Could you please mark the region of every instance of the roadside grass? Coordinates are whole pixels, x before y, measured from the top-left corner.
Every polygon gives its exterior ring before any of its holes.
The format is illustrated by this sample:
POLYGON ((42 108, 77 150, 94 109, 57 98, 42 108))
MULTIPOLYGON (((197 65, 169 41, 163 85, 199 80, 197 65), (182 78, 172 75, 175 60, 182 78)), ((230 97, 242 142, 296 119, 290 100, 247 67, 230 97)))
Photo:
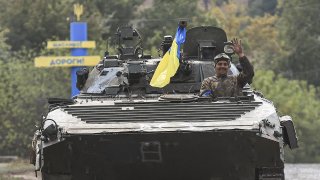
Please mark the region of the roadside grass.
POLYGON ((0 173, 0 180, 25 180, 22 178, 16 178, 11 176, 7 174, 3 175, 5 174, 1 175, 0 173))
POLYGON ((18 159, 11 162, 5 163, 0 163, 0 180, 23 180, 23 178, 21 178, 13 177, 14 174, 17 174, 22 173, 28 171, 33 171, 34 168, 33 165, 30 164, 28 160, 22 159, 18 159))

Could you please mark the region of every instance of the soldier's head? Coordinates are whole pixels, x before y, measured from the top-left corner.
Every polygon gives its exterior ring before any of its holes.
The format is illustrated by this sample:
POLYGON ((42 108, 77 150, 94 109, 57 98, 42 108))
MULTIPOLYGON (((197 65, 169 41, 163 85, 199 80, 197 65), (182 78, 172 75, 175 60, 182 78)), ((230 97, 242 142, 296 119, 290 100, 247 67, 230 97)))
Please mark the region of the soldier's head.
POLYGON ((227 54, 223 53, 221 53, 217 55, 214 58, 214 64, 216 75, 216 76, 227 75, 228 71, 230 67, 230 58, 227 54))

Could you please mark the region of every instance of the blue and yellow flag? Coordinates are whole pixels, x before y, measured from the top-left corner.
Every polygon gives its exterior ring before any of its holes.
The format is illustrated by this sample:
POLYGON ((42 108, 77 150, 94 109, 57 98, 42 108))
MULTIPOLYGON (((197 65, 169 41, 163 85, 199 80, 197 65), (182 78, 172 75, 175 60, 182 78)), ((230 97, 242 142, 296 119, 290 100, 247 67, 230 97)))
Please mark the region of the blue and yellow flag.
POLYGON ((150 85, 154 87, 158 87, 161 88, 169 84, 170 82, 170 78, 173 77, 178 69, 179 65, 180 50, 181 44, 185 43, 186 32, 186 28, 184 27, 178 27, 175 37, 172 43, 171 47, 166 53, 161 60, 151 80, 150 85))

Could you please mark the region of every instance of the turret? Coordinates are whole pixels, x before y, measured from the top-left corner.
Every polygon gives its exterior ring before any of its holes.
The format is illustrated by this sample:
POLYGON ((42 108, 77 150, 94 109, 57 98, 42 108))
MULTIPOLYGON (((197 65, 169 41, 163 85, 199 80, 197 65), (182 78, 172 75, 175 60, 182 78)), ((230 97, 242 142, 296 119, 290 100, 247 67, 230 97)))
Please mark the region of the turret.
MULTIPOLYGON (((152 59, 150 55, 144 54, 142 46, 142 38, 137 30, 131 27, 119 27, 116 33, 118 55, 110 55, 107 53, 103 60, 92 70, 90 74, 84 70, 78 73, 78 86, 82 93, 88 93, 114 96, 117 95, 126 95, 130 96, 134 94, 143 95, 147 94, 180 93, 199 93, 200 85, 204 78, 214 75, 214 69, 212 68, 213 58, 216 54, 223 52, 230 56, 234 53, 230 42, 227 41, 226 33, 220 28, 209 26, 202 26, 189 29, 186 34, 186 40, 182 48, 179 68, 175 76, 171 78, 171 83, 163 88, 155 88, 149 85, 150 81, 157 66, 162 58, 152 59)), ((171 46, 173 39, 172 35, 166 35, 160 45, 161 57, 165 54, 171 46)), ((232 64, 230 74, 237 74, 238 70, 232 64)), ((187 26, 187 21, 180 21, 178 26, 187 26)))

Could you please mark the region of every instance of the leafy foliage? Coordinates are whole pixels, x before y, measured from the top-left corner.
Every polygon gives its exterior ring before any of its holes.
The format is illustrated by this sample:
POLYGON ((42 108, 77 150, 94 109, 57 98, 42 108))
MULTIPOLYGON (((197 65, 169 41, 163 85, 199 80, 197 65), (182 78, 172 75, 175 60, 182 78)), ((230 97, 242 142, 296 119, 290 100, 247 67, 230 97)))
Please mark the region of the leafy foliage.
POLYGON ((0 154, 14 154, 25 155, 27 151, 27 148, 30 144, 33 132, 36 129, 34 125, 39 123, 41 119, 41 114, 45 113, 46 107, 46 98, 51 97, 61 97, 67 98, 71 88, 65 85, 70 81, 68 77, 69 72, 68 69, 50 69, 50 72, 46 69, 35 68, 32 61, 20 63, 21 61, 18 59, 11 57, 9 62, 0 61, 0 74, 1 78, 0 89, 0 126, 2 130, 0 132, 0 154))
MULTIPOLYGON (((69 36, 69 28, 68 23, 75 21, 75 17, 73 13, 73 4, 78 3, 78 0, 67 0, 63 1, 59 0, 36 0, 32 1, 28 0, 20 1, 12 1, 0 0, 0 15, 2 18, 0 25, 9 29, 10 31, 6 34, 7 40, 6 42, 11 46, 13 51, 17 51, 26 48, 36 50, 36 52, 40 52, 44 48, 46 40, 51 39, 67 40, 69 36)), ((105 32, 110 36, 120 24, 128 24, 143 0, 134 0, 130 1, 126 0, 111 1, 96 0, 92 1, 81 1, 85 8, 81 20, 88 21, 89 33, 89 40, 101 40, 101 34, 105 32)))
POLYGON ((68 34, 68 26, 66 26, 66 20, 68 13, 68 9, 70 6, 70 1, 65 1, 62 3, 61 1, 47 0, 46 1, 38 0, 32 1, 32 3, 29 1, 10 1, 0 0, 0 15, 2 18, 0 24, 10 30, 6 35, 7 39, 7 43, 12 47, 12 50, 19 50, 24 47, 29 48, 40 50, 43 46, 46 39, 54 37, 59 37, 64 40, 68 34))
POLYGON ((277 2, 277 0, 249 0, 249 14, 252 16, 257 16, 255 15, 262 16, 267 13, 268 14, 272 14, 273 16, 276 12, 277 2))
POLYGON ((282 69, 287 77, 297 79, 305 79, 309 83, 316 85, 320 85, 320 81, 319 80, 320 76, 319 72, 320 68, 320 54, 315 52, 320 48, 320 37, 319 39, 320 29, 319 14, 320 2, 317 0, 301 1, 303 0, 293 0, 289 1, 281 1, 280 7, 282 14, 281 13, 282 18, 281 22, 282 38, 284 39, 286 47, 289 53, 285 60, 282 64, 282 69))
POLYGON ((139 15, 140 21, 139 19, 136 23, 143 37, 145 37, 144 41, 145 41, 144 47, 148 47, 147 50, 153 49, 152 55, 156 55, 156 49, 160 47, 160 43, 165 35, 170 35, 174 36, 176 31, 179 19, 187 19, 190 25, 191 22, 192 26, 202 25, 203 19, 202 11, 198 8, 198 2, 193 0, 176 0, 172 1, 160 0, 158 1, 154 1, 152 6, 150 8, 142 10, 139 15))
POLYGON ((250 58, 256 68, 263 69, 276 69, 282 56, 285 56, 286 52, 281 49, 281 41, 279 41, 279 33, 275 25, 278 21, 278 17, 267 14, 260 16, 250 17, 245 7, 237 5, 236 3, 227 3, 229 4, 224 4, 220 7, 213 7, 210 12, 207 13, 206 17, 209 18, 205 21, 208 22, 217 21, 218 26, 222 27, 226 32, 230 39, 231 38, 237 37, 242 39, 245 47, 245 52, 250 58))
POLYGON ((5 30, 0 30, 0 59, 5 59, 9 57, 9 54, 10 46, 4 42, 6 41, 5 34, 10 30, 6 29, 3 29, 5 30))

